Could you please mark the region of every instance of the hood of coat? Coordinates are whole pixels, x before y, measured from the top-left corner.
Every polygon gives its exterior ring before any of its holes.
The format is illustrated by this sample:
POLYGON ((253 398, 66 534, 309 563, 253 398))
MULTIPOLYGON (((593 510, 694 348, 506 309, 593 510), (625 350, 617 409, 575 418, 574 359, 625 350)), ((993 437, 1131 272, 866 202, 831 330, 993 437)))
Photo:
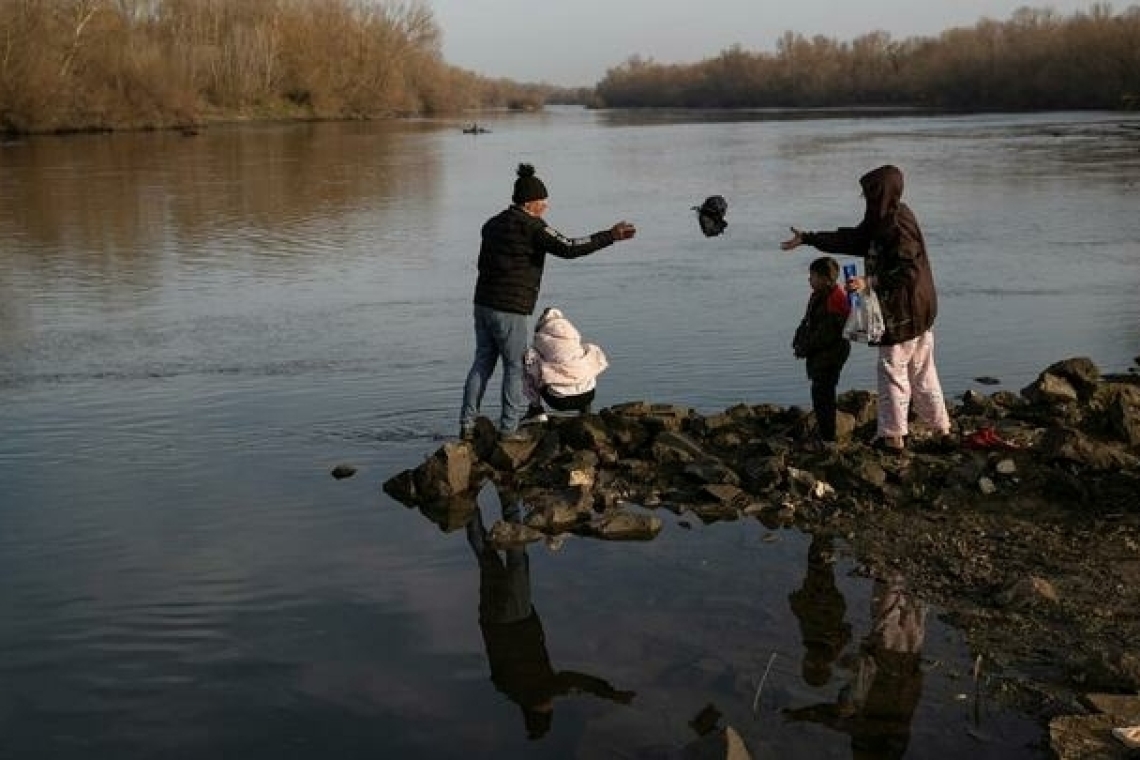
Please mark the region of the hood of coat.
POLYGON ((563 314, 558 308, 548 308, 542 314, 536 324, 535 335, 536 342, 542 339, 564 342, 580 342, 581 336, 577 329, 563 314))
POLYGON ((527 365, 545 384, 556 385, 575 393, 587 390, 593 379, 608 367, 607 357, 599 346, 583 341, 577 328, 557 308, 547 308, 537 321, 532 347, 528 353, 527 365))
POLYGON ((859 180, 866 203, 864 222, 870 229, 878 229, 892 224, 900 206, 904 185, 904 178, 901 170, 892 165, 884 165, 862 176, 859 180))

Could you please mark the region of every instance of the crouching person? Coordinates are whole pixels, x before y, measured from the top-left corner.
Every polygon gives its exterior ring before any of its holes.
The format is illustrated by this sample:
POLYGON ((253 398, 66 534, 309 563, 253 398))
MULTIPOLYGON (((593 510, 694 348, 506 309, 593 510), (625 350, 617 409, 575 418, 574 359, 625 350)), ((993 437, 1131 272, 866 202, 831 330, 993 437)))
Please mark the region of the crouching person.
POLYGON ((532 345, 524 355, 524 390, 530 406, 522 424, 546 421, 545 404, 555 411, 588 413, 595 396, 597 376, 607 368, 608 360, 600 347, 584 341, 576 327, 556 308, 546 308, 536 323, 532 345))

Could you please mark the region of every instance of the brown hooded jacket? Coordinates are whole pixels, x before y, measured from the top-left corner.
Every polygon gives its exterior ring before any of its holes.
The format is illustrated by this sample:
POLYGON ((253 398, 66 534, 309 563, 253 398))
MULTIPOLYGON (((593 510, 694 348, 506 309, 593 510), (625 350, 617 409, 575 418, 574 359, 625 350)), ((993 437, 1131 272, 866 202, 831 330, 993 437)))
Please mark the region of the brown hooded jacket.
POLYGON ((885 332, 879 344, 892 345, 914 339, 931 328, 937 313, 937 296, 923 236, 913 212, 901 200, 904 183, 902 172, 896 166, 884 165, 866 174, 859 179, 866 203, 863 220, 856 227, 842 228, 829 232, 803 232, 801 241, 824 252, 865 257, 867 274, 875 278, 875 290, 881 304, 885 325, 885 332))

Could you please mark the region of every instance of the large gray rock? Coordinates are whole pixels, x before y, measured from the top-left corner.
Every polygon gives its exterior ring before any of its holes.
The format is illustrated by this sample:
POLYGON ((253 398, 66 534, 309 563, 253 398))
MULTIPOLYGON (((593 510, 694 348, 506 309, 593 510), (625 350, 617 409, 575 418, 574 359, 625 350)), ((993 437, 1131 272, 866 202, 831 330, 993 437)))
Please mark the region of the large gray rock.
POLYGON ((1140 387, 1129 385, 1113 385, 1106 388, 1102 394, 1098 394, 1105 411, 1105 417, 1109 430, 1127 444, 1133 447, 1140 446, 1140 387))
POLYGON ((1078 430, 1066 427, 1056 427, 1046 431, 1038 445, 1039 454, 1048 460, 1074 463, 1094 471, 1109 472, 1123 468, 1134 468, 1137 464, 1137 458, 1122 450, 1119 445, 1094 440, 1078 430))

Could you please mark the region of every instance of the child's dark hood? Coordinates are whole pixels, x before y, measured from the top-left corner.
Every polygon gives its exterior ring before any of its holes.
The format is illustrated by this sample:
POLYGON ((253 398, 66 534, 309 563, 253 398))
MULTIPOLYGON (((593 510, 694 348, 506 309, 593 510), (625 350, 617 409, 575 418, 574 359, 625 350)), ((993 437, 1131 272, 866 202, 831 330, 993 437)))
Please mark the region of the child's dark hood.
POLYGON ((862 188, 866 204, 864 223, 869 230, 876 231, 892 225, 900 207, 904 184, 902 171, 892 165, 884 165, 862 176, 859 181, 862 188))

